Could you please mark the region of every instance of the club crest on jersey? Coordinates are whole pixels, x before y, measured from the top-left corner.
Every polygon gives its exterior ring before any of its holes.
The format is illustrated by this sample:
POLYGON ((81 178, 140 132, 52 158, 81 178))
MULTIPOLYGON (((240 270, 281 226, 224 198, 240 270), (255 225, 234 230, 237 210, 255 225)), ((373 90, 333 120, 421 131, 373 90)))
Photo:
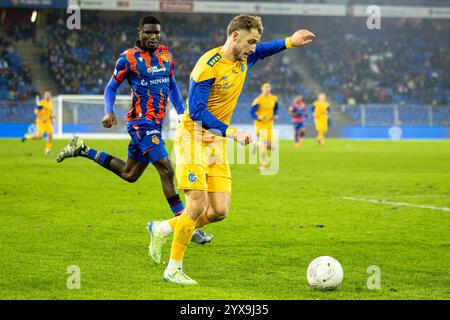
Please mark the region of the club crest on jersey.
POLYGON ((141 85, 146 86, 148 84, 143 78, 141 81, 141 85))
POLYGON ((168 62, 170 58, 169 57, 165 52, 161 51, 159 53, 160 58, 165 62, 168 62))
POLYGON ((193 173, 189 173, 188 175, 188 179, 191 183, 195 183, 196 181, 196 175, 193 173))
POLYGON ((159 145, 160 141, 158 137, 159 136, 153 135, 152 138, 152 142, 157 145, 159 145))

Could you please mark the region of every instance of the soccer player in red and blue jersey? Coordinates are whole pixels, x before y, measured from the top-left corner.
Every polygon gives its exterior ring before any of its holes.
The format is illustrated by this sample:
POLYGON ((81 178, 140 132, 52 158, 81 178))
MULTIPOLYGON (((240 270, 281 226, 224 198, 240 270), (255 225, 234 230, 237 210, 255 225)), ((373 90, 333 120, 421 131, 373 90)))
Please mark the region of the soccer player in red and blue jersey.
POLYGON ((294 127, 295 133, 295 145, 298 149, 302 143, 302 139, 306 132, 304 123, 307 116, 307 112, 306 105, 303 101, 303 95, 299 94, 293 102, 293 103, 289 108, 289 113, 291 116, 294 127))
MULTIPOLYGON (((57 161, 61 162, 66 158, 79 156, 89 158, 129 182, 136 182, 151 162, 159 173, 164 194, 174 215, 180 215, 185 209, 174 183, 174 171, 161 135, 163 122, 166 116, 165 107, 170 99, 178 114, 184 114, 185 108, 174 74, 174 66, 173 57, 168 47, 159 44, 161 32, 160 22, 154 16, 146 16, 141 19, 137 30, 139 38, 134 47, 128 49, 121 54, 118 60, 112 77, 106 86, 104 94, 105 108, 105 115, 102 121, 104 127, 109 128, 118 124, 114 111, 114 104, 117 90, 121 83, 126 80, 130 84, 132 92, 132 103, 127 116, 127 129, 131 137, 131 141, 128 147, 128 156, 126 162, 105 152, 91 148, 85 145, 84 141, 76 137, 58 154, 57 161)), ((193 242, 206 243, 212 240, 212 235, 197 230, 192 237, 193 242)))

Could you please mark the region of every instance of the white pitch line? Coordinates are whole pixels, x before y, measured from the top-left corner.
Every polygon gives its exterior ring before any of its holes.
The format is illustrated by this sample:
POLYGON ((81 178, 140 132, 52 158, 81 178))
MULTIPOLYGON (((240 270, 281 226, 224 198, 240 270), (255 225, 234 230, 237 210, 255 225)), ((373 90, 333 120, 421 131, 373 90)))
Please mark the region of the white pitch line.
POLYGON ((446 207, 440 207, 429 205, 424 205, 414 204, 402 202, 396 202, 385 200, 378 200, 361 198, 349 197, 344 197, 342 198, 346 200, 357 201, 361 201, 373 203, 378 203, 394 205, 399 206, 404 206, 417 208, 428 209, 443 211, 450 211, 450 208, 446 207))
POLYGON ((450 195, 442 194, 424 194, 420 195, 396 195, 395 198, 426 198, 443 197, 450 197, 450 195))

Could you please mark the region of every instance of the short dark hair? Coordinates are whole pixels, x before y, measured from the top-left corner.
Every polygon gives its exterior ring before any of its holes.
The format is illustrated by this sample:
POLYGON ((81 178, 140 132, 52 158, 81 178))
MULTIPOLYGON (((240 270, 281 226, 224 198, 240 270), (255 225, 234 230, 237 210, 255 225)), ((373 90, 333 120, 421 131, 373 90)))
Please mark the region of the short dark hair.
POLYGON ((139 23, 139 27, 141 27, 146 24, 155 24, 159 25, 161 24, 159 20, 156 17, 148 15, 141 18, 139 23))
POLYGON ((263 81, 261 84, 262 87, 264 84, 270 84, 268 85, 272 84, 268 81, 263 81))

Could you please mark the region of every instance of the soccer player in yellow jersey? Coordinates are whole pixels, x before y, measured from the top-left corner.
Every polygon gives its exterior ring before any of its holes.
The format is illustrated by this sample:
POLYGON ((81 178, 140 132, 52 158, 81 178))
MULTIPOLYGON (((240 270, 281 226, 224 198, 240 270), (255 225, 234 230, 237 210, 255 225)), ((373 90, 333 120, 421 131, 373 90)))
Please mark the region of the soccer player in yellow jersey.
POLYGON ((324 93, 320 93, 317 100, 313 103, 313 111, 315 127, 318 134, 317 138, 319 145, 323 146, 325 143, 325 136, 327 132, 328 128, 328 120, 329 108, 329 104, 326 99, 326 95, 324 93))
POLYGON ((52 123, 53 115, 51 99, 51 92, 46 90, 44 94, 44 98, 40 101, 34 110, 36 117, 36 134, 27 134, 22 138, 22 142, 33 139, 36 140, 41 140, 45 132, 47 135, 47 141, 45 149, 45 154, 50 154, 51 152, 53 132, 53 127, 52 123))
POLYGON ((278 113, 278 98, 274 95, 271 94, 271 86, 270 82, 266 81, 261 84, 261 94, 252 102, 251 115, 254 120, 255 129, 260 149, 260 169, 263 170, 268 168, 267 157, 268 150, 272 148, 273 123, 278 119, 277 111, 278 113))
POLYGON ((287 38, 263 43, 259 43, 263 30, 262 22, 260 17, 243 14, 233 18, 227 28, 227 39, 224 45, 206 52, 197 62, 190 76, 190 87, 188 97, 188 106, 177 129, 174 143, 176 154, 176 174, 179 186, 186 194, 186 209, 182 215, 162 222, 153 221, 149 230, 151 240, 150 255, 155 263, 161 263, 161 250, 169 233, 174 233, 169 262, 163 274, 163 280, 181 284, 196 284, 197 282, 186 275, 182 269, 184 255, 195 228, 225 219, 229 211, 231 198, 231 176, 226 154, 226 137, 230 138, 245 146, 251 142, 251 134, 237 130, 229 124, 248 71, 257 61, 292 47, 297 47, 310 43, 315 35, 306 30, 299 30, 287 38))

